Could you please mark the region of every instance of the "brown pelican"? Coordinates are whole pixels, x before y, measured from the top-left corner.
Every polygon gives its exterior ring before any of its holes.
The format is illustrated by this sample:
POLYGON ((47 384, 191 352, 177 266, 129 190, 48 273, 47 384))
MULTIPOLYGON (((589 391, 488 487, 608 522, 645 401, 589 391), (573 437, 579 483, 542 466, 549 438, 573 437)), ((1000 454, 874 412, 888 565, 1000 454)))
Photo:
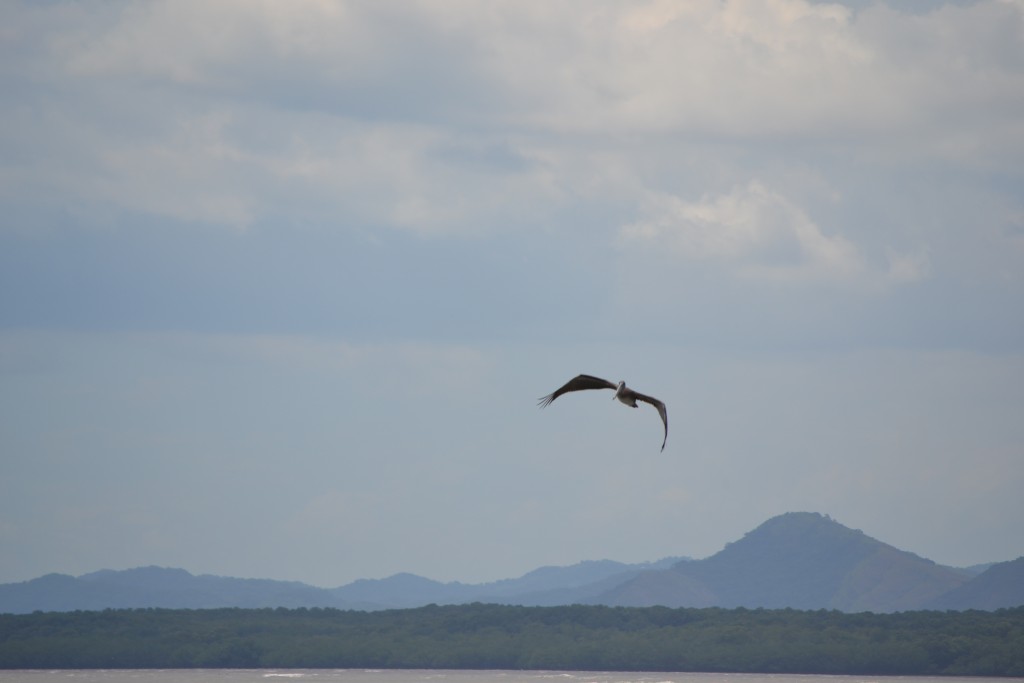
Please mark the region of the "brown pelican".
POLYGON ((664 425, 664 437, 661 449, 663 452, 667 438, 667 413, 665 404, 658 399, 639 393, 625 386, 625 382, 621 381, 617 384, 604 379, 584 374, 580 374, 552 393, 539 399, 539 404, 542 408, 547 406, 560 396, 569 392, 594 389, 614 389, 616 393, 613 397, 629 407, 637 408, 637 401, 648 403, 656 408, 664 425))

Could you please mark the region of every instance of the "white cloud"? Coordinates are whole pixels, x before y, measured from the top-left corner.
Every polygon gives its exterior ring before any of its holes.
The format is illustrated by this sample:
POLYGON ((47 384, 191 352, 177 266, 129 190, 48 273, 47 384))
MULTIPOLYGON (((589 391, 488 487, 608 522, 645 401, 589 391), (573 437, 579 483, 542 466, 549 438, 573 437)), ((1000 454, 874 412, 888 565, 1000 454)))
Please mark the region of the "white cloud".
POLYGON ((657 248, 667 248, 683 259, 715 263, 743 277, 760 280, 783 281, 847 281, 862 274, 864 269, 861 256, 855 245, 840 235, 827 236, 799 206, 755 180, 726 194, 691 202, 672 195, 652 193, 642 210, 644 215, 639 221, 623 227, 620 233, 624 244, 640 243, 657 248))
MULTIPOLYGON (((371 222, 427 234, 474 234, 518 211, 534 217, 606 174, 598 197, 634 195, 655 146, 673 149, 650 174, 672 171, 693 142, 740 141, 756 156, 767 144, 833 150, 891 164, 935 159, 987 169, 1012 167, 1024 149, 1024 77, 1020 65, 1024 13, 1018 3, 986 2, 913 15, 879 5, 856 13, 836 4, 791 0, 612 3, 565 0, 538 6, 516 2, 351 3, 314 0, 293 3, 160 1, 104 5, 104 11, 84 12, 72 4, 20 5, 10 12, 20 37, 4 54, 20 66, 5 73, 46 87, 29 93, 25 106, 0 108, 0 120, 26 147, 23 162, 5 160, 0 175, 17 196, 50 196, 57 191, 175 218, 240 227, 280 211, 299 220, 371 222), (505 148, 526 163, 518 169, 484 169, 442 158, 438 151, 456 147, 505 148), (637 149, 615 142, 631 135, 642 136, 637 149)), ((819 263, 831 258, 806 235, 800 241, 819 263)))
POLYGON ((1024 80, 1018 66, 1024 13, 1019 4, 991 1, 912 16, 879 4, 856 14, 840 5, 793 0, 665 1, 634 3, 560 1, 538 7, 515 2, 480 3, 459 1, 392 4, 309 1, 292 3, 178 0, 125 4, 116 15, 77 31, 64 26, 49 44, 73 77, 122 78, 208 88, 268 101, 287 92, 300 92, 335 109, 354 111, 400 102, 411 105, 390 110, 407 121, 443 109, 450 117, 536 125, 561 131, 682 130, 746 136, 786 135, 840 131, 873 134, 894 128, 906 133, 936 121, 953 122, 964 114, 993 116, 1002 124, 1018 120, 1011 112, 1022 105, 1024 80))
POLYGON ((572 132, 673 131, 754 138, 785 136, 819 136, 892 137, 951 125, 970 132, 962 117, 987 116, 1007 126, 1018 119, 1013 110, 1020 107, 1024 83, 1018 65, 1021 9, 997 2, 948 9, 919 17, 878 6, 856 14, 837 4, 812 3, 801 0, 732 0, 728 2, 654 2, 642 3, 555 3, 543 15, 505 10, 506 25, 489 35, 490 43, 481 56, 497 87, 522 106, 512 108, 511 117, 539 127, 572 132), (500 30, 517 27, 526 22, 530 30, 500 30))
MULTIPOLYGON (((168 81, 188 85, 223 85, 230 74, 244 75, 242 59, 256 58, 256 66, 275 60, 293 60, 298 64, 309 58, 345 57, 347 52, 366 47, 370 42, 344 3, 314 0, 287 3, 226 1, 212 4, 187 0, 169 2, 158 0, 153 2, 122 4, 117 17, 97 33, 83 31, 70 37, 64 44, 69 72, 79 76, 106 76, 168 81)), ((338 60, 334 73, 352 73, 356 65, 350 60, 338 60)), ((249 78, 268 75, 248 72, 249 78)))

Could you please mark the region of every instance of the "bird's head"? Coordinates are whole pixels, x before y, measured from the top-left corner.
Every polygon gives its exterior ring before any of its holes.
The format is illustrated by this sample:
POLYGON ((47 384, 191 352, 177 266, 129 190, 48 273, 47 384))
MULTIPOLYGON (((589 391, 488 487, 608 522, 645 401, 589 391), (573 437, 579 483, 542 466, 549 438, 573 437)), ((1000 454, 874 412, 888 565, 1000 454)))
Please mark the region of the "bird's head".
POLYGON ((625 382, 621 380, 620 380, 617 385, 615 395, 611 398, 613 398, 613 400, 618 397, 619 394, 625 386, 625 382))

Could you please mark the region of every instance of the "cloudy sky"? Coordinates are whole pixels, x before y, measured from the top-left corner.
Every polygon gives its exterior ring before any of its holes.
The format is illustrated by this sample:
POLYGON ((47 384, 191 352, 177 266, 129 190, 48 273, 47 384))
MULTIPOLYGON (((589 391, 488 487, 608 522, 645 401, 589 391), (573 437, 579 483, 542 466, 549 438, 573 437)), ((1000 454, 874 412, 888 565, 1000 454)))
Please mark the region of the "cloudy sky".
POLYGON ((99 2, 3 0, 0 17, 0 582, 154 564, 222 575, 299 580, 326 587, 407 571, 444 581, 478 582, 516 576, 539 566, 606 558, 629 562, 712 554, 773 515, 811 510, 938 562, 962 566, 1024 555, 1024 59, 1023 0, 876 2, 783 0, 505 1, 184 0, 99 2), (581 371, 626 382, 667 402, 671 432, 663 454, 657 412, 612 404, 610 391, 570 395, 541 412, 535 401, 581 371))

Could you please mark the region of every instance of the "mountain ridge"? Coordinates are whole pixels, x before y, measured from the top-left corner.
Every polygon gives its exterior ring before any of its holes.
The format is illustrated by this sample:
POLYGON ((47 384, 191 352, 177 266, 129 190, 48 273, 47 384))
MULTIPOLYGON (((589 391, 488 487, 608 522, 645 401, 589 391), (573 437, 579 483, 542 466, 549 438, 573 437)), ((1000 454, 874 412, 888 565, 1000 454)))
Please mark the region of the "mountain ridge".
POLYGON ((200 609, 223 607, 316 607, 355 610, 401 609, 427 605, 484 602, 532 606, 595 604, 618 606, 829 609, 851 612, 889 612, 922 609, 996 609, 1024 604, 1024 558, 966 568, 947 567, 877 540, 819 513, 791 512, 773 517, 716 553, 701 560, 680 557, 630 564, 607 560, 586 561, 563 567, 541 567, 516 578, 478 584, 438 581, 403 572, 381 579, 361 579, 336 588, 318 588, 301 582, 194 575, 184 569, 149 566, 125 570, 101 570, 76 577, 51 573, 25 582, 0 584, 0 612, 64 611, 151 607, 200 609))
POLYGON ((788 513, 772 518, 707 559, 678 564, 670 570, 682 576, 669 577, 646 574, 599 597, 598 603, 622 606, 642 606, 660 604, 671 607, 699 607, 703 606, 763 608, 836 609, 849 612, 866 611, 890 612, 918 608, 972 580, 967 572, 944 566, 881 542, 818 513, 788 513), (655 580, 662 588, 656 591, 647 584, 655 580))

